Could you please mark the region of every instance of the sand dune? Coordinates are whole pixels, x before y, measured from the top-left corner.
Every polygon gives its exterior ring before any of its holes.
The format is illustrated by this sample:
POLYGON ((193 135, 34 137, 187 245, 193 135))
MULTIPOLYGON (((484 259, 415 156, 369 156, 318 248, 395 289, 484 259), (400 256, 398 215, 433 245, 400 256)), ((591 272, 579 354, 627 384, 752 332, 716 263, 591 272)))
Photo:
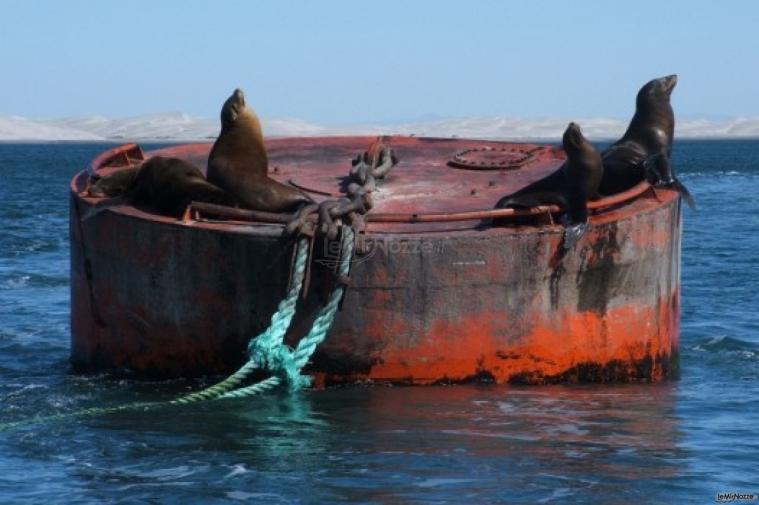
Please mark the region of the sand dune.
MULTIPOLYGON (((184 141, 213 140, 219 132, 218 119, 195 117, 182 113, 165 113, 124 118, 84 117, 44 120, 35 120, 17 116, 0 117, 0 141, 84 141, 171 140, 184 141)), ((472 117, 394 124, 322 125, 296 119, 278 118, 262 120, 266 135, 275 137, 359 134, 398 134, 424 136, 483 138, 490 139, 539 139, 558 140, 570 119, 564 118, 549 118, 527 119, 499 117, 472 117)), ((677 122, 676 138, 759 138, 759 118, 735 118, 727 120, 685 119, 677 122)), ((572 119, 579 123, 588 137, 595 140, 616 138, 624 132, 628 120, 602 118, 572 119)))
POLYGON ((69 140, 74 141, 97 140, 104 140, 106 139, 90 131, 82 130, 64 125, 58 125, 52 122, 33 120, 16 116, 0 117, 0 140, 5 141, 48 141, 69 140))

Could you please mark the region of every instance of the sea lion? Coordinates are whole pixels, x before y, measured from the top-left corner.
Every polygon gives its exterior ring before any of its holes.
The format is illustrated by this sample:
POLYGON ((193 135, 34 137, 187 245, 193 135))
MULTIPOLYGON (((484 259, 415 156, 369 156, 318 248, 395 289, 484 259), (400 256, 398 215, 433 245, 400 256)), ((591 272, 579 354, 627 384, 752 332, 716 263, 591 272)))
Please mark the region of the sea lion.
POLYGON ((133 182, 139 170, 139 167, 130 167, 114 172, 106 177, 101 177, 90 184, 87 189, 88 196, 95 197, 112 197, 124 194, 129 187, 133 182))
POLYGON ((676 177, 670 159, 675 123, 674 114, 670 101, 671 94, 677 82, 677 75, 670 75, 649 81, 639 91, 636 98, 636 111, 624 135, 601 154, 605 171, 598 191, 605 196, 627 190, 645 179, 655 186, 675 188, 690 206, 694 207, 695 203, 689 192, 676 177))
POLYGON ((580 128, 576 123, 570 123, 563 134, 562 143, 568 159, 558 170, 510 195, 505 196, 498 201, 495 208, 527 208, 556 203, 565 209, 563 220, 566 227, 563 245, 564 249, 570 249, 584 233, 588 225, 587 201, 598 197, 598 189, 603 173, 603 168, 600 155, 590 142, 584 137, 580 128))
POLYGON ((207 180, 231 194, 240 206, 255 210, 278 212, 294 211, 303 205, 312 202, 310 198, 296 188, 282 184, 268 177, 268 161, 260 121, 254 112, 246 106, 244 94, 240 89, 236 89, 223 105, 221 112, 221 131, 210 152, 208 161, 207 180))
POLYGON ((109 196, 112 197, 99 203, 90 208, 82 219, 86 220, 113 206, 125 203, 148 206, 163 214, 180 217, 191 201, 200 201, 225 205, 234 205, 234 199, 221 189, 205 180, 200 169, 188 162, 177 158, 154 156, 135 168, 123 170, 106 177, 95 183, 89 191, 89 196, 109 196), (130 177, 131 181, 127 186, 123 182, 130 177))

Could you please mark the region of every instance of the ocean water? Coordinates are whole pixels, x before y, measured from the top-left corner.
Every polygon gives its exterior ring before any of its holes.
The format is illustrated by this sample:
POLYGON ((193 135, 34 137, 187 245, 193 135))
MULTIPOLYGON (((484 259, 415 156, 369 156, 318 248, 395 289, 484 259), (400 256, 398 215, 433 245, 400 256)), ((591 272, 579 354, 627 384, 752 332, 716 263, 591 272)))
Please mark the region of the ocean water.
MULTIPOLYGON (((696 213, 686 208, 682 270, 682 338, 680 379, 652 385, 523 387, 486 385, 415 388, 359 387, 158 409, 149 413, 138 411, 28 426, 0 433, 0 503, 227 503, 242 502, 284 504, 341 503, 391 504, 412 503, 714 503, 717 492, 759 493, 759 268, 759 141, 681 141, 674 148, 675 165, 700 206, 696 213)), ((199 384, 181 381, 139 382, 73 374, 68 366, 69 324, 67 186, 72 175, 109 144, 0 144, 0 423, 93 406, 169 398, 199 384)))

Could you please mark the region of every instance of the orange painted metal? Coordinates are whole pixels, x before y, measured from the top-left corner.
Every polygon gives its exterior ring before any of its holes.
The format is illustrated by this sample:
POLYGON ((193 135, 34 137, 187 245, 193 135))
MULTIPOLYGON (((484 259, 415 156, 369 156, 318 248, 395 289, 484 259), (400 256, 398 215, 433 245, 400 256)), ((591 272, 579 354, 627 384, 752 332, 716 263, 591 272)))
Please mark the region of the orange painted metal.
MULTIPOLYGON (((540 218, 556 208, 504 213, 516 219, 512 226, 494 227, 482 220, 502 215, 490 209, 498 198, 558 168, 564 159, 562 151, 533 145, 471 140, 385 137, 401 161, 374 194, 375 204, 351 272, 351 283, 327 341, 319 348, 309 369, 325 385, 365 380, 415 384, 480 380, 523 383, 657 381, 676 372, 679 329, 680 198, 676 192, 640 185, 625 193, 591 203, 591 228, 572 250, 561 252, 562 228, 540 218), (460 152, 532 152, 529 164, 502 170, 464 170, 448 164, 460 152)), ((71 183, 72 363, 81 370, 127 368, 140 375, 167 377, 225 373, 243 363, 246 340, 264 329, 286 289, 293 241, 281 236, 283 216, 199 204, 184 222, 128 206, 117 207, 81 224, 77 217, 97 200, 80 196, 88 177, 82 172, 71 183)), ((368 137, 270 139, 271 177, 312 190, 316 201, 339 192, 340 177, 347 173, 350 159, 374 142, 368 137)), ((288 340, 292 345, 304 334, 332 286, 333 245, 317 242, 311 287, 299 307, 288 340)), ((183 157, 204 168, 210 144, 197 144, 165 148, 156 153, 183 157)), ((93 162, 93 171, 140 159, 107 151, 93 162)))

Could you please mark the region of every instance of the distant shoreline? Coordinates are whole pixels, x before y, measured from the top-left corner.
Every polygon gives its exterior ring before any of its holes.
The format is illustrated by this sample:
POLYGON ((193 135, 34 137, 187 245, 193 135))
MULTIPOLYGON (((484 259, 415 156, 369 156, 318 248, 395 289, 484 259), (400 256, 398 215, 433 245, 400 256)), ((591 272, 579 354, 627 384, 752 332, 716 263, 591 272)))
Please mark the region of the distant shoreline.
MULTIPOLYGON (((120 145, 131 143, 172 144, 200 144, 205 143, 212 144, 215 139, 201 138, 126 138, 122 139, 96 139, 88 140, 84 139, 70 140, 42 139, 0 139, 0 145, 61 144, 87 144, 120 145)), ((559 136, 555 137, 519 138, 486 137, 442 136, 418 136, 432 138, 464 138, 477 140, 526 143, 559 143, 561 139, 559 136)), ((727 137, 723 136, 685 137, 676 137, 674 142, 708 141, 712 142, 759 141, 759 135, 754 136, 743 136, 727 137)), ((266 139, 274 139, 296 137, 309 137, 313 138, 342 136, 346 134, 327 134, 325 135, 289 135, 267 136, 266 139)), ((611 137, 599 138, 591 138, 591 142, 603 143, 616 141, 618 137, 611 137)), ((410 136, 405 134, 387 134, 395 136, 410 136)), ((368 136, 364 133, 357 133, 356 136, 368 136)))
MULTIPOLYGON (((126 143, 131 141, 176 143, 185 142, 212 142, 218 134, 219 124, 217 119, 190 116, 183 113, 165 113, 124 118, 83 117, 59 119, 36 120, 17 116, 0 116, 0 142, 46 143, 57 142, 85 142, 126 143)), ((272 138, 296 137, 400 135, 424 137, 457 138, 527 142, 558 142, 569 120, 561 117, 538 118, 492 117, 464 117, 400 123, 359 123, 335 125, 314 123, 292 118, 262 118, 265 136, 272 138)), ((676 139, 709 140, 742 140, 759 139, 759 118, 737 118, 714 120, 689 118, 677 120, 675 134, 676 139)), ((572 119, 581 126, 585 136, 592 140, 601 142, 619 138, 628 126, 629 119, 594 117, 572 119)))

